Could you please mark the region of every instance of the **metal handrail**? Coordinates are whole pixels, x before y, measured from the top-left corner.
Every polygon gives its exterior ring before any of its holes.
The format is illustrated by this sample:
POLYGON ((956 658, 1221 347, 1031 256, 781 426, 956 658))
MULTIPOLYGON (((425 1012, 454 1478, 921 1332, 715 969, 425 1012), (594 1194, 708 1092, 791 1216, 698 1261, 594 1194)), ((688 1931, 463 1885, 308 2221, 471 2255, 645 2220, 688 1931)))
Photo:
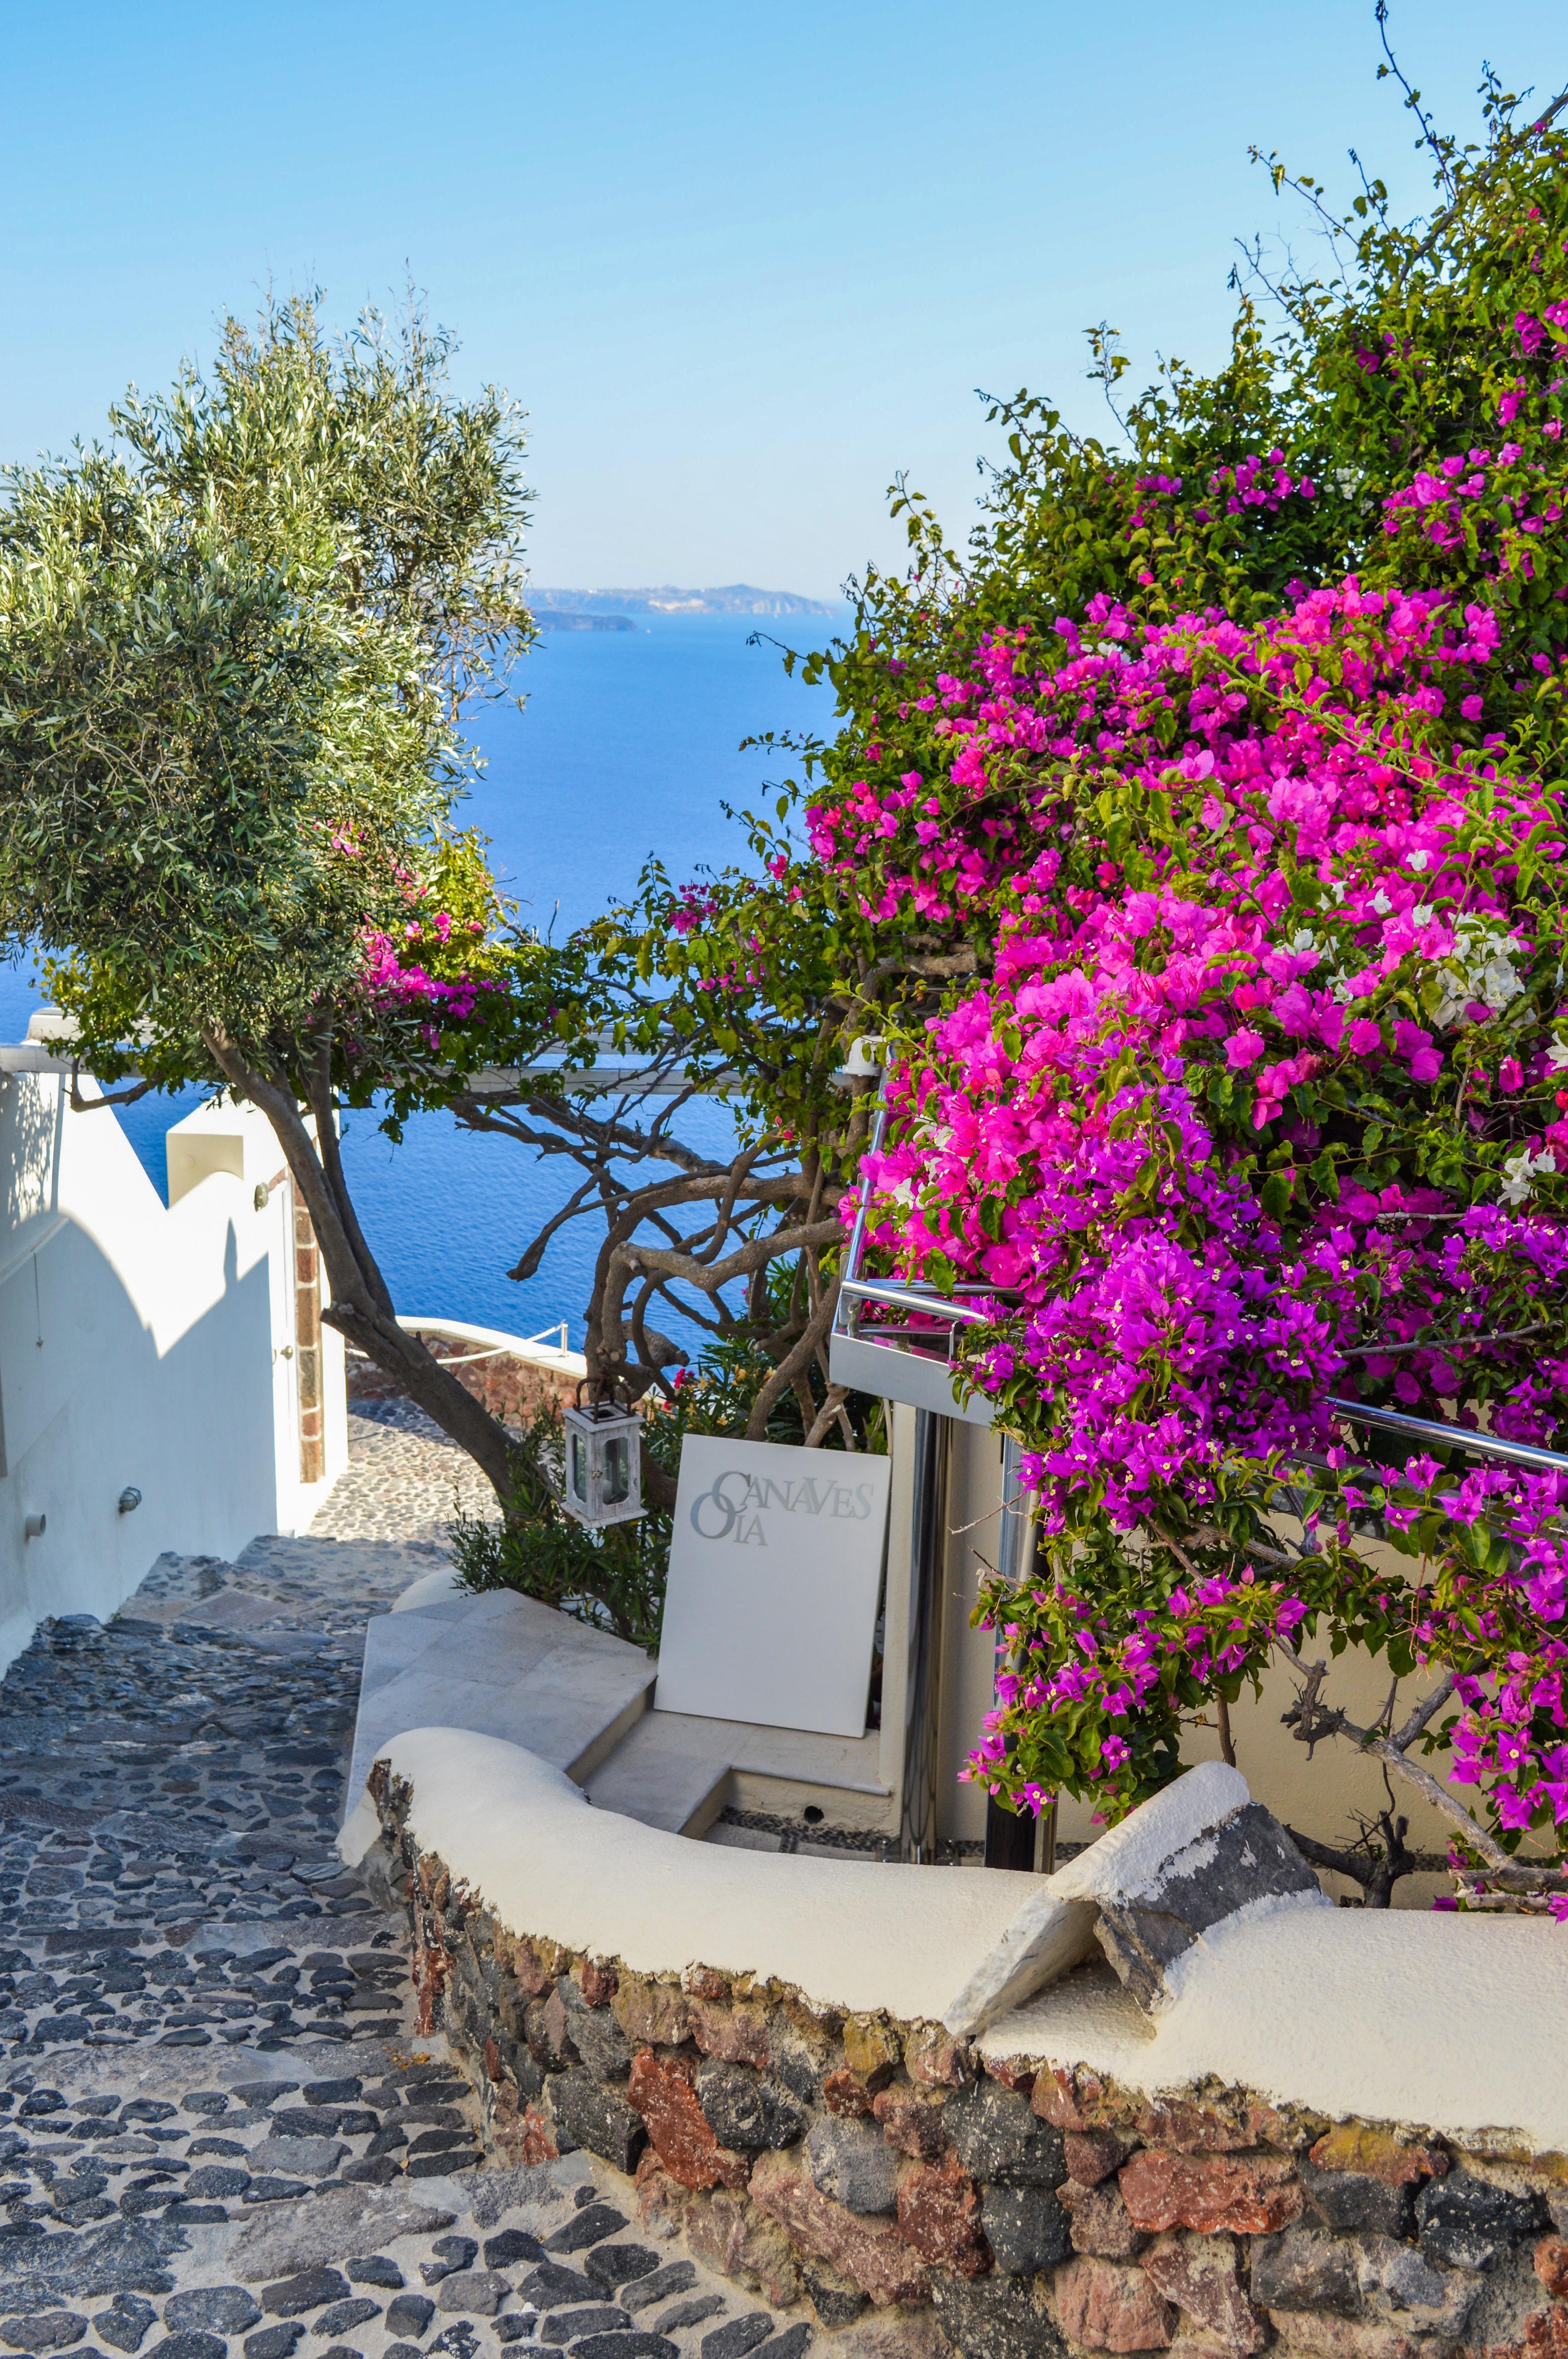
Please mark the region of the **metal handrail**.
POLYGON ((1467 1454, 1520 1465, 1543 1472, 1568 1472, 1568 1456, 1437 1420, 1427 1419, 1331 1396, 1326 1403, 1331 1411, 1378 1430, 1446 1448, 1455 1448, 1467 1454))
MULTIPOLYGON (((840 1287, 841 1296, 883 1307, 920 1312, 952 1324, 989 1324, 990 1313, 914 1285, 845 1277, 840 1287)), ((998 1299, 998 1288, 982 1289, 993 1299, 998 1299)))
MULTIPOLYGON (((858 1275, 865 1237, 866 1204, 862 1196, 850 1233, 834 1323, 836 1332, 879 1349, 914 1358, 902 1339, 908 1331, 860 1330, 858 1306, 863 1304, 917 1312, 952 1327, 989 1323, 989 1313, 926 1288, 924 1282, 864 1279, 858 1275)), ((1330 1396, 1326 1406, 1336 1416, 1417 1442, 1545 1473, 1568 1473, 1568 1455, 1454 1425, 1330 1396)), ((889 1110, 885 1094, 880 1103, 867 1153, 880 1150, 889 1110)), ((1006 1299, 1012 1289, 975 1286, 991 1300, 1006 1299)))
MULTIPOLYGON (((858 1281, 860 1257, 863 1248, 867 1210, 865 1192, 861 1190, 847 1248, 843 1282, 840 1288, 839 1306, 846 1291, 851 1291, 858 1281)), ((886 1095, 887 1076, 884 1071, 876 1114, 865 1153, 871 1155, 880 1151, 884 1135, 889 1110, 886 1095)), ((836 1305, 835 1326, 838 1323, 840 1310, 836 1305)))

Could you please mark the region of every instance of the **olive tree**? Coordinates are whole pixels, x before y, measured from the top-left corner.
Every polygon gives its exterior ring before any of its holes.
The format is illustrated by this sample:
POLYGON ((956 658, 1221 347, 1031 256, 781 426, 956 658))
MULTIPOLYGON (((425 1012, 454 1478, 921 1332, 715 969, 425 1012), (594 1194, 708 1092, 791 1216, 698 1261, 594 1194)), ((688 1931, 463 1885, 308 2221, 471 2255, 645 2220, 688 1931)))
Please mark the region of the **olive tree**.
POLYGON ((271 1121, 318 1238, 332 1298, 323 1316, 405 1388, 508 1496, 515 1452, 507 1433, 399 1322, 345 1185, 334 1120, 341 1095, 397 1083, 406 1103, 438 1101, 468 1041, 483 1055, 485 995, 513 1010, 527 1001, 534 946, 494 931, 495 897, 476 845, 453 832, 451 808, 470 759, 457 728, 463 701, 500 692, 533 631, 522 592, 523 435, 520 413, 494 388, 459 399, 449 384, 449 342, 414 312, 396 329, 373 313, 333 342, 313 298, 268 306, 254 328, 229 319, 210 372, 186 366, 169 392, 113 409, 111 444, 5 474, 0 509, 0 925, 49 956, 55 997, 78 1024, 80 1061, 110 1082, 135 1071, 136 1090, 203 1081, 249 1100, 271 1121), (428 935, 428 957, 410 964, 406 946, 428 935))

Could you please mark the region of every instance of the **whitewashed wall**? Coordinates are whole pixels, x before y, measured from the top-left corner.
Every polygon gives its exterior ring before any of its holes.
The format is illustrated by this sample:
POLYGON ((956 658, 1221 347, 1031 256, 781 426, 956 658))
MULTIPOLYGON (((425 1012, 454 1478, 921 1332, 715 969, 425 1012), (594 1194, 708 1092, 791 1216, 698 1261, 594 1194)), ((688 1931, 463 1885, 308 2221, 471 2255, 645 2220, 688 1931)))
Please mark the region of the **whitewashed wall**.
POLYGON ((165 1208, 112 1111, 74 1111, 67 1078, 44 1050, 0 1049, 0 1668, 15 1657, 45 1614, 112 1614, 165 1550, 233 1558, 256 1534, 304 1529, 347 1460, 346 1407, 341 1339, 323 1332, 327 1472, 322 1483, 301 1485, 294 1392, 291 1201, 280 1151, 266 1122, 250 1107, 203 1108, 168 1135, 171 1204, 165 1208), (133 1513, 117 1506, 126 1485, 143 1495, 133 1513), (27 1519, 42 1515, 47 1529, 27 1538, 27 1519))

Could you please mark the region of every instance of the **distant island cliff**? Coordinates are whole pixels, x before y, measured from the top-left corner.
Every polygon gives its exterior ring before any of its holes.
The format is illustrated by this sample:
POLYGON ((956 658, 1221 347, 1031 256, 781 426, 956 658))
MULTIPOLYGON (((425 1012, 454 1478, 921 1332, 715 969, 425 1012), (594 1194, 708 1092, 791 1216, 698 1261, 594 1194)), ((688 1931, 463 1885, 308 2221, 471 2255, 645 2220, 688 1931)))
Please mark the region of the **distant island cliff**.
POLYGON ((534 609, 535 620, 540 629, 546 631, 573 631, 600 633, 633 632, 638 626, 628 614, 551 608, 535 603, 534 609))
POLYGON ((791 593, 760 589, 744 583, 700 590, 683 589, 668 585, 649 588, 577 590, 531 588, 526 595, 542 628, 595 627, 588 618, 600 616, 622 618, 641 613, 676 614, 829 616, 839 611, 836 605, 791 593), (550 621, 550 616, 569 614, 586 619, 566 624, 550 621))

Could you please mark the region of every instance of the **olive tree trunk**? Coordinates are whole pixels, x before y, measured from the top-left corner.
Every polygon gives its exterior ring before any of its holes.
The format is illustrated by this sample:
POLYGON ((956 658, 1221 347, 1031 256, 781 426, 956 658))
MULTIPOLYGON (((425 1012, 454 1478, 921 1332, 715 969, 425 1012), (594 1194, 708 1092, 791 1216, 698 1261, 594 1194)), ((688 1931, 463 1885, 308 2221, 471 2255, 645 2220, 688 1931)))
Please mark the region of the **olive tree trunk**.
POLYGON ((399 1325, 386 1284, 363 1236, 344 1180, 338 1143, 330 1067, 330 1042, 319 1047, 308 1068, 314 1139, 290 1082, 258 1070, 215 1025, 205 1031, 209 1049, 232 1087, 264 1113, 274 1128, 297 1188, 311 1216, 331 1294, 320 1316, 391 1377, 480 1468, 493 1486, 504 1515, 511 1519, 519 1451, 506 1430, 425 1346, 399 1325))

